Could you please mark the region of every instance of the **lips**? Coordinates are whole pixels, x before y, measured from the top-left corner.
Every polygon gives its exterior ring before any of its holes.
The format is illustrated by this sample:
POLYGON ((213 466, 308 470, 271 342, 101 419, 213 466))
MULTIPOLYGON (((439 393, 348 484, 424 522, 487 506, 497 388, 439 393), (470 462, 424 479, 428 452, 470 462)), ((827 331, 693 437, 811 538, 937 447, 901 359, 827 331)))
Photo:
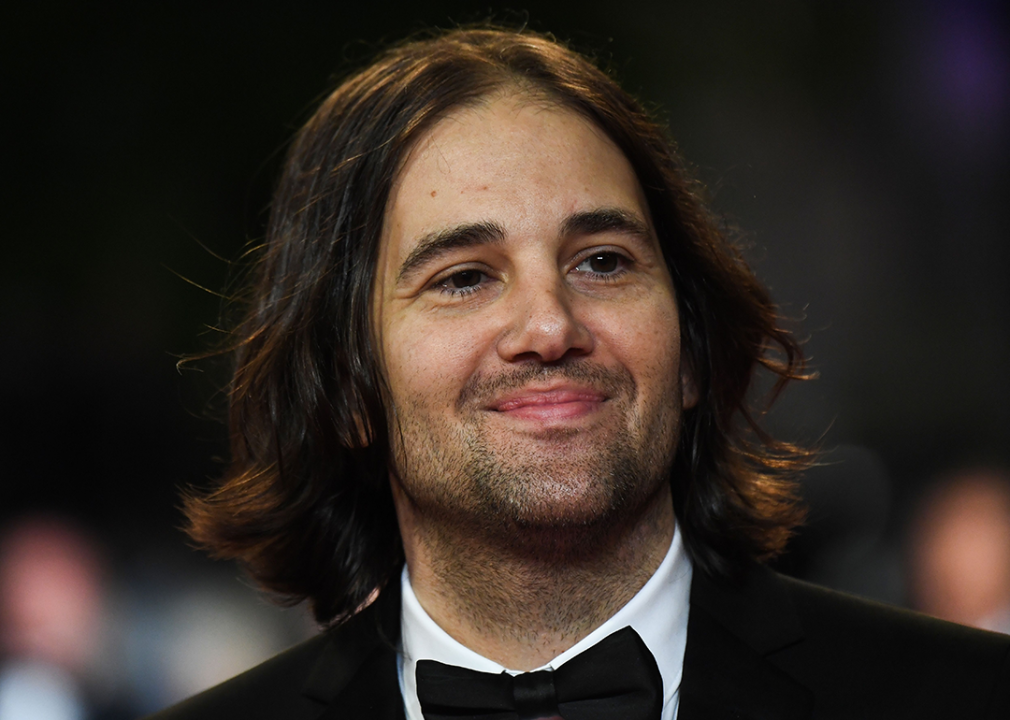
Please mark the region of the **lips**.
POLYGON ((544 420, 559 420, 578 417, 591 413, 607 400, 607 396, 600 391, 588 388, 558 387, 544 390, 525 389, 507 394, 494 400, 489 406, 490 410, 506 414, 511 417, 544 420))

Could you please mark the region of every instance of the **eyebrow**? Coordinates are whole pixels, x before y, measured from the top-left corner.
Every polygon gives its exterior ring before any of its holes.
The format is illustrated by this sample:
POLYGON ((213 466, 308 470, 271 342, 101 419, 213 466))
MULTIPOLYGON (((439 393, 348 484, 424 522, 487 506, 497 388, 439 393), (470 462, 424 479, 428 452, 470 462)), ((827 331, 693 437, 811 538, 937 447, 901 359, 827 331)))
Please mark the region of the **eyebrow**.
MULTIPOLYGON (((507 233, 501 225, 492 221, 463 224, 424 235, 400 266, 396 282, 401 283, 420 268, 434 259, 455 249, 491 244, 498 245, 504 243, 507 233)), ((647 240, 652 236, 649 227, 638 215, 618 208, 601 208, 572 214, 562 224, 561 237, 597 234, 607 232, 617 232, 634 236, 647 240)))
POLYGON ((562 227, 562 237, 569 237, 579 235, 592 235, 607 232, 617 232, 625 234, 639 236, 644 239, 651 238, 651 232, 647 224, 635 214, 618 208, 602 208, 593 210, 575 213, 567 218, 562 227))
POLYGON ((456 249, 489 244, 502 244, 506 237, 505 229, 498 223, 487 221, 475 223, 464 224, 430 233, 422 237, 400 267, 397 282, 401 282, 427 263, 441 255, 456 249))

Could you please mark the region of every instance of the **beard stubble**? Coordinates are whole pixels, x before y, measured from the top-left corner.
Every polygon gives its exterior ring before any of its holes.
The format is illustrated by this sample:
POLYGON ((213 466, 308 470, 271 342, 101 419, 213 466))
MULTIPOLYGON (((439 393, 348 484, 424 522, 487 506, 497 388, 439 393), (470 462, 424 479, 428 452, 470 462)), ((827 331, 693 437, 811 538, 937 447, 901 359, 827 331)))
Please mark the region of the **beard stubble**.
POLYGON ((645 416, 636 412, 636 382, 625 368, 610 369, 584 360, 565 364, 532 366, 493 376, 474 376, 461 390, 454 406, 461 423, 427 417, 415 401, 398 411, 393 431, 397 478, 405 494, 438 534, 482 538, 515 553, 568 562, 570 554, 592 552, 595 545, 606 542, 619 525, 634 523, 664 482, 668 482, 679 423, 679 383, 674 382, 667 402, 657 402, 645 416), (493 419, 485 409, 494 398, 532 383, 563 379, 601 391, 611 404, 600 422, 583 429, 548 429, 532 435, 508 435, 489 427, 493 419))

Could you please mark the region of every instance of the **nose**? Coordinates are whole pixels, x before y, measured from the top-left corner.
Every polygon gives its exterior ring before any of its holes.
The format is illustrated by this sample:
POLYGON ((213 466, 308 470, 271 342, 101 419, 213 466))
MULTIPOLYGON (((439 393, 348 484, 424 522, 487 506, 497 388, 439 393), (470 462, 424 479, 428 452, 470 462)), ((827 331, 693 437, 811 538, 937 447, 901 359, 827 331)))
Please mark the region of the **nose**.
POLYGON ((511 321, 498 339, 497 350, 500 358, 506 362, 520 362, 526 360, 534 360, 545 363, 557 362, 565 358, 589 354, 594 348, 594 339, 592 333, 573 313, 573 300, 563 282, 559 280, 513 288, 514 299, 510 306, 511 321))

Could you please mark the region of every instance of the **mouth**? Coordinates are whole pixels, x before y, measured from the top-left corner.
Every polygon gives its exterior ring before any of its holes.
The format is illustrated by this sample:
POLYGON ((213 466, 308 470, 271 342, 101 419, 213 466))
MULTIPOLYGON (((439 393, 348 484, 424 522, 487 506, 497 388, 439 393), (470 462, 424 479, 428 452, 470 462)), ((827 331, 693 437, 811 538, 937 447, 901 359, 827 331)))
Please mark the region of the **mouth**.
POLYGON ((573 419, 592 414, 610 398, 604 393, 591 388, 567 385, 541 388, 526 388, 500 396, 490 403, 486 409, 514 418, 544 421, 573 419))

